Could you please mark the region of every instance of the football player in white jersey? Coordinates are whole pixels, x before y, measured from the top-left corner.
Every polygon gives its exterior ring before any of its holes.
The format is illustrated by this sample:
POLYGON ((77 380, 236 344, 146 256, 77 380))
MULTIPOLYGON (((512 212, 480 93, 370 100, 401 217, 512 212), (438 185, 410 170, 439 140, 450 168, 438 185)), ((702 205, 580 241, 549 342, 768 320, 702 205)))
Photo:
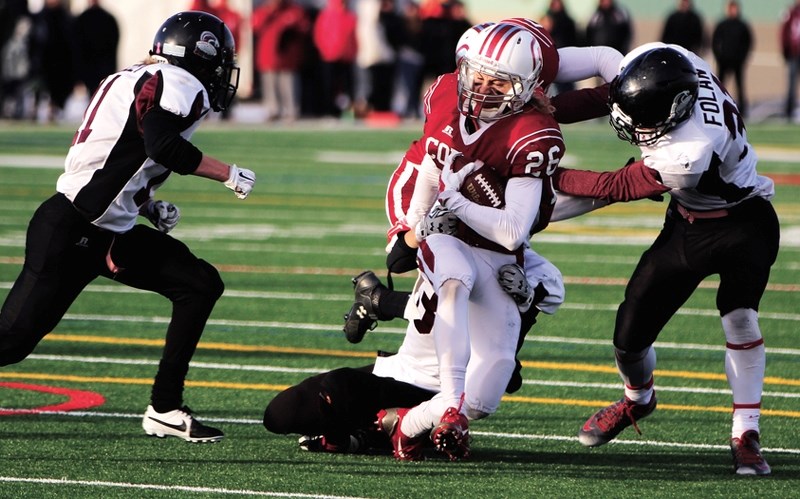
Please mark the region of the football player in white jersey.
MULTIPOLYGON (((579 431, 580 443, 591 447, 607 443, 628 427, 655 410, 654 372, 656 356, 653 344, 664 326, 708 275, 720 275, 716 302, 726 340, 725 369, 733 398, 731 446, 736 474, 767 475, 772 471, 760 452, 759 416, 766 358, 764 343, 758 323, 758 309, 779 247, 779 223, 771 201, 775 191, 772 180, 756 172, 757 156, 748 142, 744 122, 734 101, 702 58, 678 46, 650 43, 633 50, 622 60, 620 73, 612 83, 609 93, 610 121, 620 138, 641 147, 641 159, 635 164, 658 173, 661 192, 671 194, 662 231, 651 247, 643 254, 626 287, 624 302, 619 306, 613 340, 617 365, 624 384, 624 398, 590 417, 579 431)), ((560 185, 571 194, 593 196, 595 186, 560 185)))
POLYGON ((142 424, 145 433, 162 437, 170 435, 192 442, 214 442, 223 438, 223 431, 201 424, 183 403, 183 387, 189 364, 209 316, 225 287, 215 267, 194 255, 186 245, 167 234, 178 222, 181 214, 175 205, 152 197, 171 174, 194 175, 221 182, 243 200, 255 185, 254 172, 205 155, 188 141, 209 110, 225 110, 236 94, 238 79, 233 35, 220 19, 203 12, 181 12, 167 19, 155 34, 149 60, 106 77, 91 100, 67 155, 64 172, 57 181, 56 193, 38 208, 28 227, 24 266, 0 310, 0 366, 23 361, 58 323, 84 287, 100 276, 137 288, 156 292, 172 301, 172 317, 167 329, 165 345, 142 424), (155 228, 136 223, 139 215, 149 219, 155 228))

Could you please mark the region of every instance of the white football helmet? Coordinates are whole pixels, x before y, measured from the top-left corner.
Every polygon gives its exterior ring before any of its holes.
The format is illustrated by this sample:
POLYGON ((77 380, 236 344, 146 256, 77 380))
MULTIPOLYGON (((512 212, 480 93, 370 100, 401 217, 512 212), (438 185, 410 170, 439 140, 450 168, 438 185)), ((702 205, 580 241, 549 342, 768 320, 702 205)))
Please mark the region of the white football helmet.
POLYGON ((539 77, 543 66, 541 48, 535 36, 529 31, 517 25, 498 23, 484 28, 472 39, 459 65, 458 87, 459 95, 459 108, 462 114, 485 121, 494 121, 522 111, 524 106, 531 98, 539 83, 539 77), (475 79, 477 73, 493 79, 505 80, 511 83, 509 91, 503 94, 492 92, 479 94, 475 79))
POLYGON ((462 59, 469 48, 471 43, 482 30, 494 24, 495 23, 487 22, 488 23, 477 24, 465 31, 458 40, 455 55, 456 68, 460 65, 462 59))

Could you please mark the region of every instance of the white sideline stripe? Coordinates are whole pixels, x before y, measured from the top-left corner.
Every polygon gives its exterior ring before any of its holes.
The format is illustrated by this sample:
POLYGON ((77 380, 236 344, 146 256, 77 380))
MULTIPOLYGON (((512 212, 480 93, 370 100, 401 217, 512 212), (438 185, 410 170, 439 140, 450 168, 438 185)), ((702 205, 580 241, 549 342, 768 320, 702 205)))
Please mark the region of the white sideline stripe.
MULTIPOLYGON (((31 354, 26 359, 32 359, 65 362, 93 363, 102 364, 133 365, 159 365, 158 360, 113 358, 105 357, 71 356, 57 355, 31 354)), ((305 368, 293 368, 274 366, 211 363, 191 361, 189 365, 193 368, 206 369, 229 370, 264 372, 299 373, 317 374, 323 371, 319 369, 305 368)))
MULTIPOLYGON (((561 381, 528 379, 524 379, 522 384, 550 387, 594 388, 619 390, 621 387, 621 383, 592 383, 561 381)), ((657 384, 657 391, 662 392, 696 393, 701 394, 708 394, 731 395, 731 389, 697 388, 668 386, 657 384)), ((762 391, 762 397, 789 398, 800 398, 800 393, 788 392, 780 392, 762 391)))
MULTIPOLYGON (((341 330, 341 325, 332 325, 309 323, 270 322, 256 321, 238 321, 210 319, 206 324, 215 326, 236 327, 244 327, 322 331, 341 330)), ((65 314, 64 320, 87 321, 130 322, 168 324, 171 319, 167 317, 149 316, 122 316, 87 314, 65 314)), ((538 337, 534 335, 526 337, 526 341, 531 341, 547 343, 568 343, 588 345, 611 346, 611 340, 596 340, 579 338, 545 337, 538 337)), ((724 351, 726 347, 719 345, 685 344, 669 342, 656 342, 655 347, 662 348, 684 350, 695 350, 724 351)), ((770 354, 782 354, 796 356, 800 356, 800 349, 776 348, 767 347, 766 352, 770 354)), ((391 334, 405 334, 405 328, 381 328, 370 334, 382 333, 391 334)), ((763 319, 763 313, 759 316, 763 319)))
MULTIPOLYGON (((208 369, 265 372, 297 373, 308 374, 319 374, 326 369, 294 368, 274 366, 209 363, 192 361, 189 366, 194 369, 208 369)), ((126 365, 159 365, 157 360, 78 356, 31 354, 26 359, 46 360, 50 361, 126 365)), ((590 383, 547 380, 525 379, 523 384, 551 387, 595 388, 619 390, 620 384, 604 383, 590 383)), ((729 395, 731 390, 725 389, 677 387, 659 385, 657 390, 665 392, 674 392, 729 395)), ((788 398, 800 398, 800 393, 774 392, 765 391, 761 395, 765 397, 788 398)))
MULTIPOLYGON (((729 445, 709 444, 696 444, 681 442, 670 442, 647 440, 634 440, 614 439, 608 444, 623 445, 650 446, 651 447, 666 447, 701 450, 730 450, 729 445)), ((557 441, 569 442, 572 441, 578 442, 578 437, 572 437, 549 435, 525 434, 513 434, 475 431, 469 430, 473 435, 486 436, 500 438, 504 438, 534 440, 557 441)), ((800 454, 800 449, 761 447, 762 451, 775 453, 800 454)))
MULTIPOLYGON (((324 294, 234 290, 225 289, 223 296, 230 298, 275 299, 286 300, 323 301, 338 301, 350 303, 353 299, 352 293, 346 295, 340 294, 324 294)), ((89 285, 84 290, 88 292, 130 294, 151 294, 148 292, 123 286, 103 285, 89 285)), ((616 312, 619 304, 603 304, 565 303, 559 308, 574 310, 603 311, 616 312)), ((681 308, 675 315, 717 317, 719 312, 715 309, 705 309, 681 308)), ((782 320, 800 322, 800 314, 762 312, 758 313, 760 319, 782 320)), ((13 282, 0 282, 0 289, 11 289, 13 282)), ((237 325, 233 323, 226 323, 222 325, 237 325)))
MULTIPOLYGON (((614 439, 610 443, 626 445, 644 445, 656 447, 667 447, 693 449, 711 449, 715 450, 722 449, 729 450, 729 446, 725 445, 699 444, 680 442, 666 442, 649 440, 645 441, 635 440, 614 439)), ((531 434, 470 431, 473 435, 477 435, 498 438, 571 442, 578 441, 577 437, 570 436, 531 434)), ((60 416, 83 417, 98 417, 136 419, 142 418, 142 414, 106 413, 90 411, 37 411, 37 416, 55 415, 60 416)), ((203 422, 234 424, 262 424, 262 420, 246 419, 223 419, 202 417, 203 422)), ((800 449, 762 447, 762 451, 791 454, 800 454, 800 449)), ((0 410, 13 410, 6 408, 0 407, 0 410)))
POLYGON ((287 493, 267 491, 247 490, 205 487, 130 483, 126 482, 117 482, 82 480, 72 480, 64 478, 55 479, 43 478, 31 478, 0 476, 0 482, 29 483, 51 485, 75 485, 95 487, 104 487, 147 490, 188 492, 193 493, 208 493, 243 496, 279 497, 296 498, 333 499, 366 499, 353 496, 341 496, 314 494, 287 493))

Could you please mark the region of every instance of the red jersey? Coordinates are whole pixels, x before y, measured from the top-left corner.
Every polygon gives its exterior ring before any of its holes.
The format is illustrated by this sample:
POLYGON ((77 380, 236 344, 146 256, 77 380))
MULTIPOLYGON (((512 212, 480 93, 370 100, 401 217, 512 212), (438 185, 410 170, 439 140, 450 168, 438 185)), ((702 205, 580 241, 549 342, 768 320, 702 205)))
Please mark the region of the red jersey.
MULTIPOLYGON (((531 229, 531 235, 545 228, 549 221, 555 199, 550 178, 565 152, 565 144, 558 124, 553 116, 542 113, 529 106, 522 112, 490 123, 482 123, 478 131, 470 132, 467 127, 469 119, 461 114, 458 107, 458 78, 455 72, 441 76, 430 88, 424 98, 425 123, 422 137, 411 145, 404 162, 421 163, 424 156, 429 155, 440 171, 449 154, 454 151, 461 152, 467 160, 481 160, 496 170, 500 176, 507 179, 515 177, 528 176, 542 179, 545 185, 536 223, 531 229)), ((387 209, 393 226, 389 233, 389 238, 402 231, 410 229, 403 220, 391 217, 398 207, 406 214, 417 181, 416 174, 400 166, 391 179, 387 199, 387 209)))

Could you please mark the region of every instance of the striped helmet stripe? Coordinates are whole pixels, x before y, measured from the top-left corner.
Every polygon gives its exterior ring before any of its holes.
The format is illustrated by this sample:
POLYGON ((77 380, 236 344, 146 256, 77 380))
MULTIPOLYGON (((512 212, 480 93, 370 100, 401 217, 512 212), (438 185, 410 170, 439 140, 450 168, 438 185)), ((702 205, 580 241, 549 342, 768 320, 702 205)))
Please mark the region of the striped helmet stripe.
POLYGON ((522 29, 517 26, 506 24, 499 24, 489 28, 490 31, 479 51, 480 54, 495 60, 501 55, 510 41, 514 34, 518 33, 522 29))

